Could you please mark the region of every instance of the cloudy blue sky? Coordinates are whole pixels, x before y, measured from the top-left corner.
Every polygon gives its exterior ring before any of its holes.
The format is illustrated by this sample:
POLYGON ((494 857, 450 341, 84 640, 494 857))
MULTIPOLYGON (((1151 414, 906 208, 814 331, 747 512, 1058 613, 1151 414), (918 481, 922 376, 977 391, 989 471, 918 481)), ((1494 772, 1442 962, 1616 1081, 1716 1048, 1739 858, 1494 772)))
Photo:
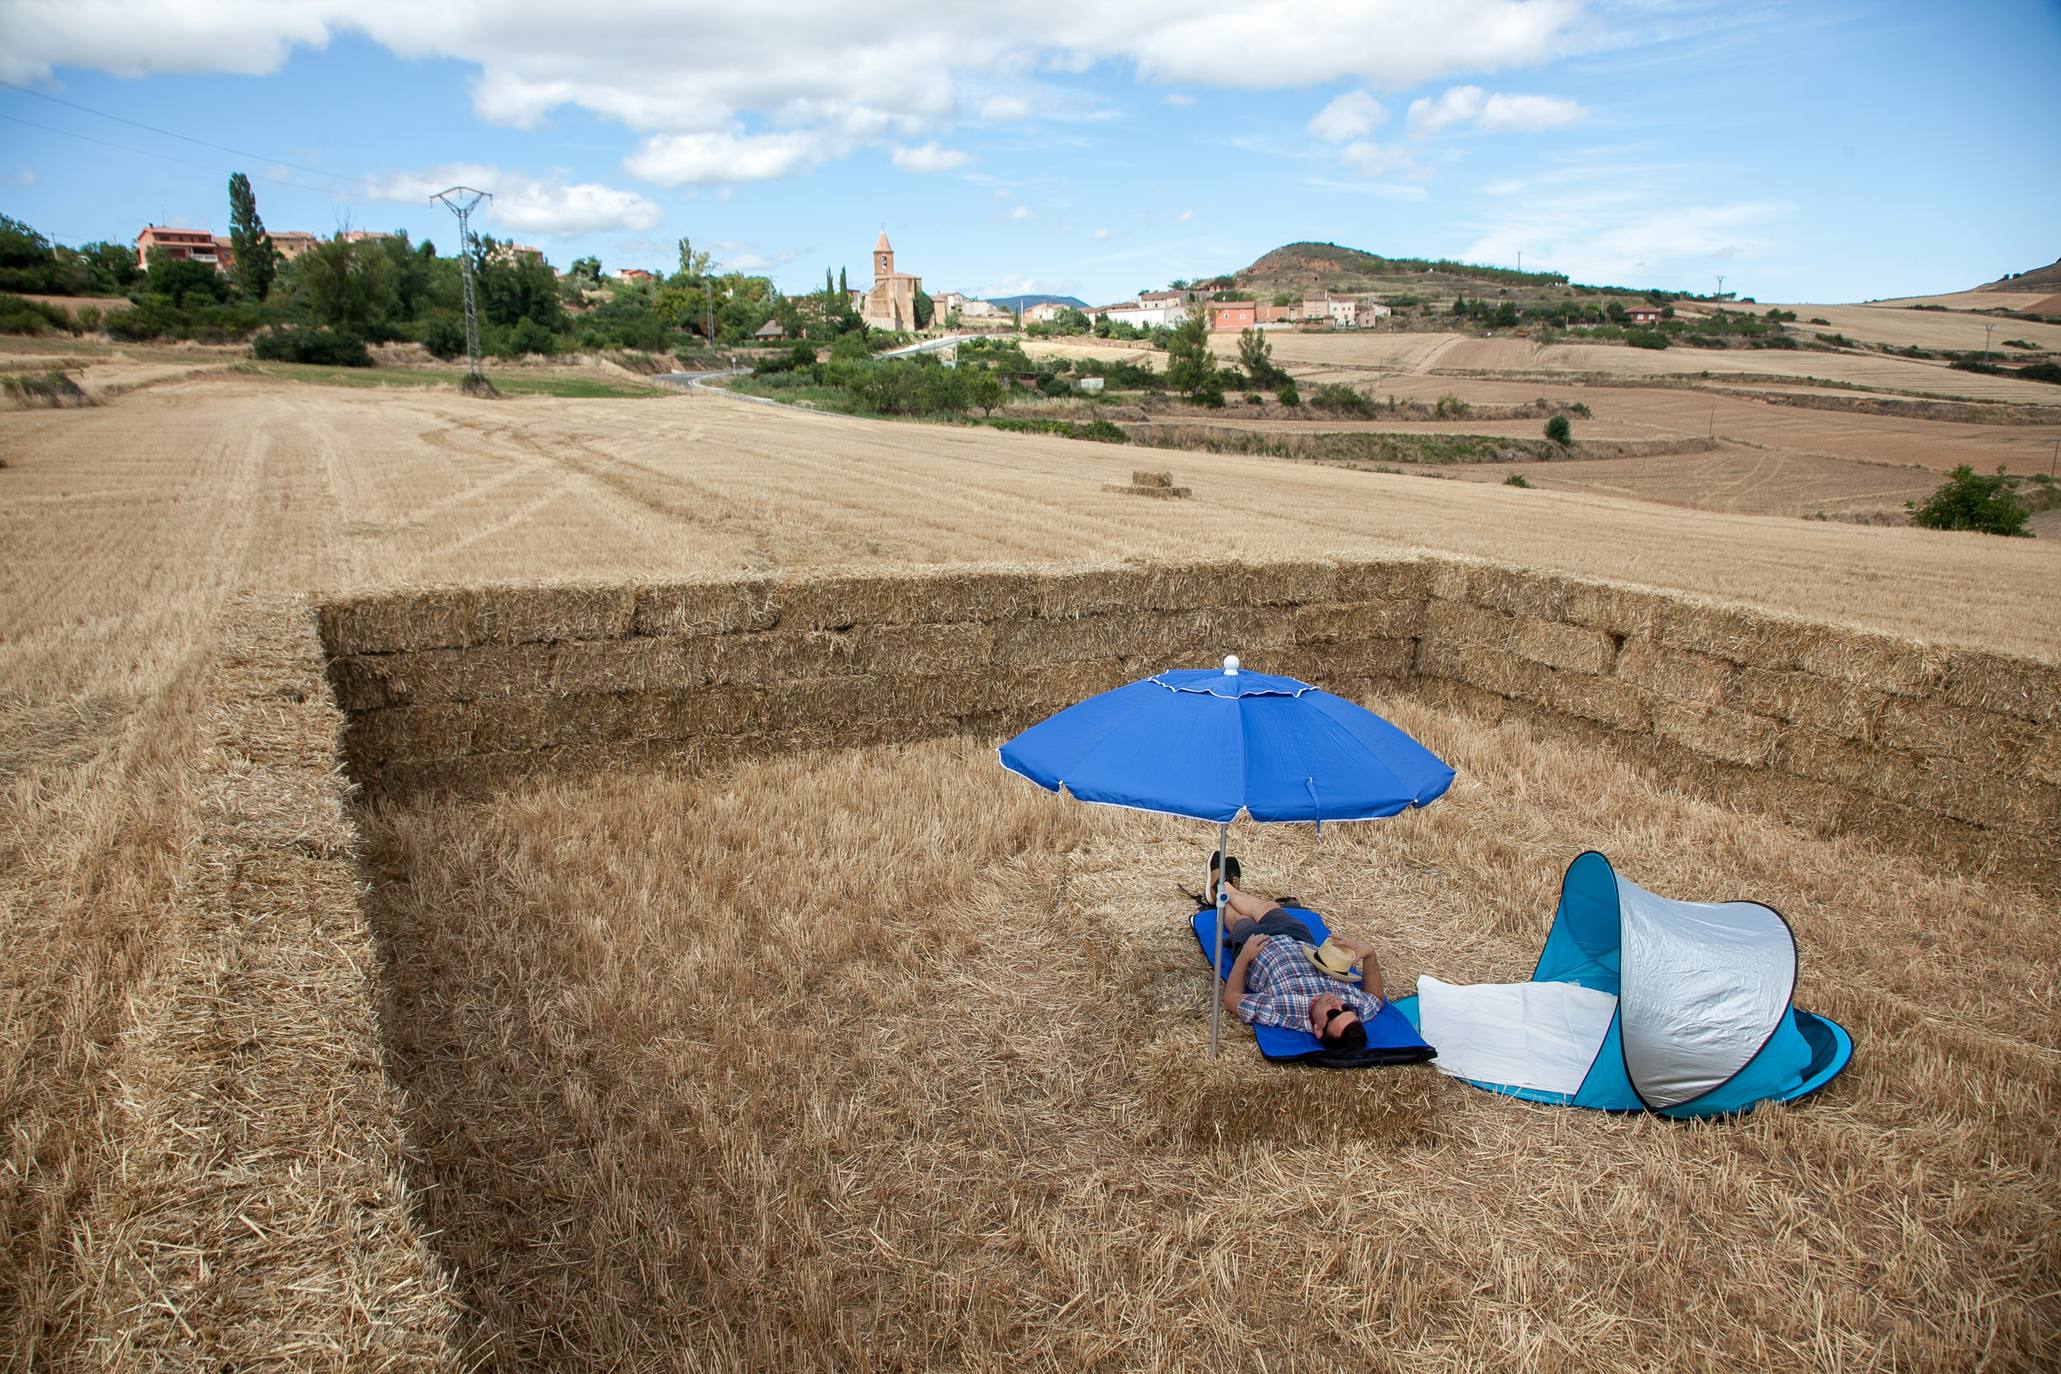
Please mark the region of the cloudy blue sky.
POLYGON ((400 228, 450 247, 451 220, 425 196, 456 181, 495 191, 487 231, 542 245, 557 263, 591 252, 607 266, 671 267, 680 235, 793 290, 819 284, 826 265, 869 280, 868 251, 881 226, 930 290, 1063 292, 1102 302, 1178 277, 1234 269, 1287 240, 1329 240, 1381 252, 1553 268, 1585 281, 1709 290, 1715 280, 1764 300, 1849 300, 1958 289, 2061 255, 2061 5, 2052 0, 1773 4, 1675 0, 1126 0, 910 0, 902 4, 772 0, 718 6, 631 0, 219 0, 188 7, 92 0, 0 0, 0 209, 64 241, 131 238, 146 221, 226 230, 226 173, 248 170, 273 229, 400 228))

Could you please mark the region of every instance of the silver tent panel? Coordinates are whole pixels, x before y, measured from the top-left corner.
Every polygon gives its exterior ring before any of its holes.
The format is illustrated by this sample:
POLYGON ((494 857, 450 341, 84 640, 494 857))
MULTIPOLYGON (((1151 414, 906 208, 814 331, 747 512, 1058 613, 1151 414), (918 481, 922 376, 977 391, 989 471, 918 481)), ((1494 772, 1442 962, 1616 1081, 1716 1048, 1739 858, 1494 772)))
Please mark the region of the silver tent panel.
POLYGON ((1657 1110, 1690 1101, 1729 1081, 1758 1054, 1778 1027, 1793 995, 1797 958, 1793 936, 1785 921, 1770 908, 1753 902, 1697 903, 1662 898, 1617 876, 1621 922, 1620 1011, 1624 1062, 1633 1086, 1649 1107, 1657 1110))

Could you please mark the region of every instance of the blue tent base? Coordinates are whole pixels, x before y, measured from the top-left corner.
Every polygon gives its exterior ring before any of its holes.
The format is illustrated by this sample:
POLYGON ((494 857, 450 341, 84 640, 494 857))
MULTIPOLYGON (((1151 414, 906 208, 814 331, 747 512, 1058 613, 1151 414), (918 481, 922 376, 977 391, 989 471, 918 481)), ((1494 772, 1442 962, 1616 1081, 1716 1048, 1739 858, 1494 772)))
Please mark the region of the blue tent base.
MULTIPOLYGON (((1265 1025, 1252 1026, 1261 1054, 1271 1062, 1342 1068, 1381 1067, 1422 1063, 1435 1057, 1435 1050, 1422 1039, 1413 1020, 1389 1003, 1365 1026, 1368 1039, 1365 1050, 1346 1055, 1326 1050, 1320 1041, 1310 1032, 1265 1025)), ((1208 962, 1215 933, 1216 909, 1207 906, 1196 913, 1191 922, 1202 956, 1208 962)), ((1328 927, 1317 913, 1303 908, 1284 908, 1290 914, 1305 922, 1319 941, 1329 937, 1328 927)), ((1216 960, 1218 981, 1225 981, 1234 961, 1231 951, 1219 950, 1216 960)))
MULTIPOLYGON (((1761 1101, 1796 1101, 1816 1092, 1846 1067, 1854 1051, 1850 1034, 1835 1021, 1797 1008, 1792 1011, 1796 1028, 1811 1048, 1811 1057, 1796 1086, 1761 1101)), ((1575 1096, 1464 1078, 1473 1087, 1526 1101, 1558 1106, 1576 1105, 1575 1096)), ((1413 995, 1395 1001, 1389 1009, 1406 1018, 1413 1028, 1420 1026, 1418 998, 1413 995)), ((1655 1114, 1680 1119, 1691 1119, 1711 1113, 1667 1110, 1655 1114)), ((1644 1114, 1645 1108, 1597 1108, 1627 1114, 1644 1114)), ((1743 1114, 1757 1104, 1751 1102, 1733 1114, 1743 1114)))

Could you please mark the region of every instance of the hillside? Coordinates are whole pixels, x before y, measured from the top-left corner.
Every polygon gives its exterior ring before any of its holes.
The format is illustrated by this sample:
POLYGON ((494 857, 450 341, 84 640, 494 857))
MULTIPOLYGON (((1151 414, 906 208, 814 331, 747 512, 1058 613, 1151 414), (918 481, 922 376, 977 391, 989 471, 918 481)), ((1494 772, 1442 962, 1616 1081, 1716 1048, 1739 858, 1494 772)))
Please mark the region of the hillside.
POLYGON ((1259 292, 1300 291, 1314 288, 1345 291, 1377 287, 1390 290, 1411 289, 1437 294, 1517 288, 1561 289, 1568 285, 1564 274, 1528 272, 1443 259, 1391 258, 1331 243, 1297 242, 1274 249, 1233 275, 1239 288, 1259 292))
POLYGON ((2021 273, 2010 274, 1974 289, 1977 290, 2022 293, 2042 291, 2061 292, 2061 258, 2053 263, 2021 273))
POLYGON ((1068 295, 1034 294, 1015 295, 987 298, 990 304, 1003 309, 1018 311, 1043 303, 1054 303, 1085 311, 1089 308, 1086 302, 1076 297, 1068 295))

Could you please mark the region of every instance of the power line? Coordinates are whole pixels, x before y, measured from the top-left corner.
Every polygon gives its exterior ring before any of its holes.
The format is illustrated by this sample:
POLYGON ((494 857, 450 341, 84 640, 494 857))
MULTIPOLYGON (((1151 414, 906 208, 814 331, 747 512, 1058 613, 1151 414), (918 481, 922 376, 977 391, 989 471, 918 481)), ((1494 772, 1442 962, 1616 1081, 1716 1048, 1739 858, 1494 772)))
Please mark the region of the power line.
MULTIPOLYGON (((61 136, 161 161, 223 174, 239 170, 210 164, 205 164, 159 152, 142 149, 47 125, 0 112, 0 119, 61 136)), ((276 185, 354 200, 359 197, 353 192, 295 182, 259 173, 250 173, 252 179, 276 185)))
POLYGON ((356 182, 355 178, 192 137, 91 107, 0 79, 0 87, 71 108, 85 113, 171 138, 281 167, 348 182, 356 182))

